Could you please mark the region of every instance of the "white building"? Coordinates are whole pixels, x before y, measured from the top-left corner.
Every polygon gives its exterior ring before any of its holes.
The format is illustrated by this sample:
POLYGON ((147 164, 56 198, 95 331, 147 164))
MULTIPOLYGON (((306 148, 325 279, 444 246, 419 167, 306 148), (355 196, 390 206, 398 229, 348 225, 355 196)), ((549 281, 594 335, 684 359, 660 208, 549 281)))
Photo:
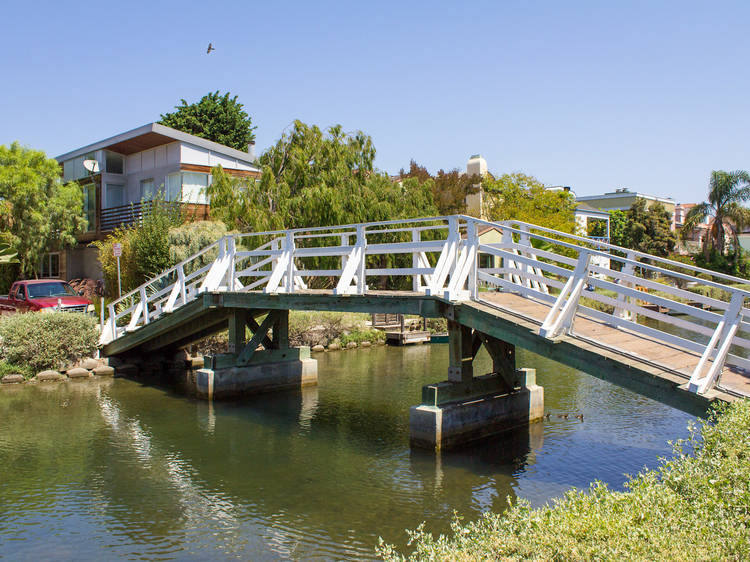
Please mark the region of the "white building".
POLYGON ((84 191, 84 205, 88 222, 88 231, 78 236, 79 246, 50 256, 47 270, 49 277, 78 278, 83 277, 100 278, 101 274, 95 248, 88 247, 85 243, 103 238, 116 227, 140 220, 149 203, 159 191, 166 200, 181 205, 196 219, 208 219, 209 203, 204 190, 211 183, 211 170, 220 164, 230 175, 259 178, 260 172, 251 146, 244 152, 156 123, 151 123, 132 130, 79 148, 55 157, 62 167, 63 180, 80 182, 84 191), (86 170, 83 164, 85 160, 95 160, 98 164, 98 172, 92 173, 86 170))

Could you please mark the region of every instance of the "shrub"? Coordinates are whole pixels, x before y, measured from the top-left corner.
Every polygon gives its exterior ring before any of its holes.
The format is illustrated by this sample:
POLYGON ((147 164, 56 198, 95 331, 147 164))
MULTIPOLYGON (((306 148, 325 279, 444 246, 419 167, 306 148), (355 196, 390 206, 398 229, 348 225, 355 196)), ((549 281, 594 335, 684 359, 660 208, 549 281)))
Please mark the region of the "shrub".
POLYGON ((384 341, 386 337, 385 332, 375 329, 367 329, 365 330, 356 330, 342 334, 339 338, 341 345, 344 346, 351 342, 359 344, 365 341, 368 341, 372 343, 384 341))
POLYGON ((126 293, 138 286, 138 275, 134 248, 135 228, 117 228, 102 241, 96 241, 91 244, 98 249, 98 258, 101 265, 105 283, 105 290, 108 296, 116 298, 118 285, 117 276, 117 260, 113 255, 113 245, 118 242, 122 247, 122 254, 120 260, 122 291, 126 293))
MULTIPOLYGON (((226 226, 222 222, 210 221, 196 221, 198 222, 187 223, 180 226, 171 228, 168 233, 169 261, 171 266, 183 261, 227 234, 226 226)), ((198 260, 190 264, 190 268, 186 269, 184 273, 189 274, 214 261, 218 252, 214 250, 205 254, 198 260)))
POLYGON ((97 345, 96 319, 87 315, 62 312, 46 313, 42 311, 1 317, 0 322, 0 357, 9 364, 19 366, 27 366, 36 371, 46 369, 58 369, 94 353, 97 345))
POLYGON ((34 375, 34 373, 30 366, 26 365, 21 366, 17 365, 14 365, 0 359, 0 378, 6 375, 13 374, 22 374, 25 378, 29 378, 34 375))
MULTIPOLYGON (((453 536, 435 538, 421 527, 409 533, 416 549, 410 560, 517 560, 524 559, 547 560, 750 560, 750 531, 748 527, 748 510, 750 495, 750 402, 740 400, 729 406, 724 405, 703 423, 700 433, 690 425, 691 438, 676 443, 672 460, 663 462, 658 469, 645 471, 627 481, 627 492, 613 492, 601 483, 592 484, 588 491, 572 490, 551 506, 533 509, 523 500, 510 507, 505 514, 488 513, 475 522, 464 525, 457 519, 452 523, 453 536)), ((378 554, 389 560, 404 560, 403 556, 381 541, 378 554)))

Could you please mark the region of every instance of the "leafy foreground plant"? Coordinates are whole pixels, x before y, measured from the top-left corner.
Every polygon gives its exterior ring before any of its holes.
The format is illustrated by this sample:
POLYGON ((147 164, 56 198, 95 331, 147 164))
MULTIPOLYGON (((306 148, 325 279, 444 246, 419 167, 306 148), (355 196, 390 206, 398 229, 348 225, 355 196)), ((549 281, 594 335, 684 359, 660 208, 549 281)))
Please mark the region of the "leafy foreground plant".
POLYGON ((20 366, 20 373, 29 376, 33 372, 44 369, 58 369, 94 353, 97 345, 96 319, 87 315, 63 312, 46 313, 42 312, 25 313, 2 317, 0 321, 0 359, 10 365, 20 366))
POLYGON ((528 560, 633 560, 749 560, 750 554, 750 402, 739 401, 729 406, 720 406, 701 426, 700 431, 691 422, 689 438, 674 444, 674 459, 663 462, 659 469, 644 471, 626 483, 627 492, 612 492, 601 482, 593 483, 588 491, 572 490, 551 506, 533 509, 523 499, 502 514, 487 513, 477 521, 463 526, 457 516, 452 525, 453 536, 435 538, 424 530, 424 523, 410 533, 410 545, 416 545, 415 551, 407 558, 381 540, 377 553, 387 560, 528 560))

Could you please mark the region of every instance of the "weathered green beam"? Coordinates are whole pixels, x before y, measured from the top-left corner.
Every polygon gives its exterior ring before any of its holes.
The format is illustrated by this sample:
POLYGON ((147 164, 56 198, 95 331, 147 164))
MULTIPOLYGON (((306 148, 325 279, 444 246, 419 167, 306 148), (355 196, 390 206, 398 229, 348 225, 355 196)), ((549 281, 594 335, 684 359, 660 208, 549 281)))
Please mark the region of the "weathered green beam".
POLYGON ((225 307, 256 308, 284 310, 329 311, 375 313, 399 313, 424 316, 430 318, 441 317, 444 303, 436 298, 423 295, 406 295, 402 294, 388 295, 340 295, 311 293, 291 294, 270 294, 250 292, 246 293, 206 293, 203 297, 207 307, 225 307))
MULTIPOLYGON (((160 335, 165 334, 186 323, 196 321, 197 317, 205 311, 202 299, 198 299, 177 309, 169 314, 165 314, 157 320, 139 328, 133 332, 124 335, 103 347, 103 353, 108 356, 119 354, 142 345, 160 335)), ((226 315, 227 311, 213 311, 217 315, 226 315)))

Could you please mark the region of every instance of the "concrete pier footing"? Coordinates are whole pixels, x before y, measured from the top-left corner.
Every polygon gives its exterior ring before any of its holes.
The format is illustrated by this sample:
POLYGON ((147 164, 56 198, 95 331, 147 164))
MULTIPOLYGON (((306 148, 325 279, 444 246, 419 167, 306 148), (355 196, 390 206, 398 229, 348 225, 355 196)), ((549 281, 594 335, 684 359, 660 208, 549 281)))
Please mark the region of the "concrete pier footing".
POLYGON ((410 439, 412 447, 440 450, 452 448, 520 426, 541 420, 544 414, 544 388, 532 383, 510 393, 498 395, 494 394, 437 405, 423 405, 413 406, 410 410, 410 439))
POLYGON ((246 395, 289 389, 297 389, 305 386, 317 384, 317 361, 309 358, 303 358, 288 361, 258 364, 240 367, 236 366, 216 369, 203 368, 198 370, 195 377, 195 390, 197 397, 205 399, 221 399, 234 398, 246 395))

